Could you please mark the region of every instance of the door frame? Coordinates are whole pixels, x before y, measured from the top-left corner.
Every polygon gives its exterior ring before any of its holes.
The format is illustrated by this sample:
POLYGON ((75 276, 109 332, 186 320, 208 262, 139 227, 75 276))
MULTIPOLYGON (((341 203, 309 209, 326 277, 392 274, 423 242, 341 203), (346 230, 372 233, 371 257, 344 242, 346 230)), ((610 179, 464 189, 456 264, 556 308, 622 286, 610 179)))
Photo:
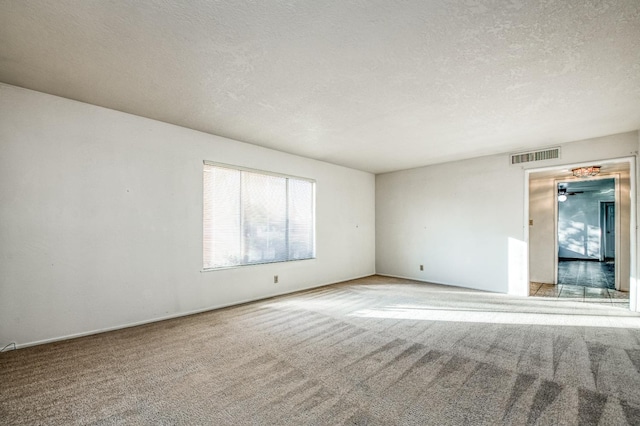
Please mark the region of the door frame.
MULTIPOLYGON (((639 173, 636 163, 636 155, 628 157, 617 157, 606 159, 598 159, 586 162, 563 164, 538 168, 524 169, 524 192, 523 231, 525 245, 527 249, 526 260, 526 279, 522 283, 522 288, 516 289, 515 294, 529 296, 530 270, 528 250, 530 244, 529 235, 529 222, 530 176, 532 173, 557 170, 558 171, 572 168, 597 164, 616 163, 625 162, 629 163, 629 183, 630 197, 629 238, 630 242, 629 253, 629 270, 630 274, 629 303, 629 309, 633 311, 640 311, 639 295, 638 286, 640 280, 638 276, 638 262, 640 261, 639 254, 637 247, 638 235, 638 224, 637 213, 638 209, 637 186, 638 179, 640 179, 639 173)), ((554 256, 557 260, 557 247, 554 256)))

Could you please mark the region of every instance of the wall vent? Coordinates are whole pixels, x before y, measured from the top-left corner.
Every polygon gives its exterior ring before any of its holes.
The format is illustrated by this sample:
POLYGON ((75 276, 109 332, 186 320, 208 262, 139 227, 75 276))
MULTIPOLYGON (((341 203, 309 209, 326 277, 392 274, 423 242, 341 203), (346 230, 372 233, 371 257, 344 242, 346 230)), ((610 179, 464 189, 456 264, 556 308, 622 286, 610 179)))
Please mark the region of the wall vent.
POLYGON ((560 158, 560 148, 553 148, 537 151, 533 151, 524 153, 514 154, 510 155, 511 164, 513 165, 530 162, 540 161, 560 158))

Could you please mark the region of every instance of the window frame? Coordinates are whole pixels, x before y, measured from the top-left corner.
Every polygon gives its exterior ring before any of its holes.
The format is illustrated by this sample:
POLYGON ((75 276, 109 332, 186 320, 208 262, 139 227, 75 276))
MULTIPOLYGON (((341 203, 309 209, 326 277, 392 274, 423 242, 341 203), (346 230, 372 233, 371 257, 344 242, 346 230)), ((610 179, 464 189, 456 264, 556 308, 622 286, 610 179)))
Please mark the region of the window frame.
MULTIPOLYGON (((201 272, 207 272, 270 264, 315 260, 317 257, 316 248, 316 188, 317 182, 315 179, 286 174, 224 163, 207 160, 203 160, 202 179, 202 232, 202 267, 201 272), (244 263, 234 265, 211 267, 205 267, 205 235, 204 222, 206 213, 204 200, 205 194, 204 180, 205 166, 219 167, 242 172, 246 172, 287 179, 292 179, 307 182, 312 184, 312 205, 311 209, 312 215, 312 243, 313 247, 311 257, 296 259, 276 260, 260 262, 244 263)), ((287 223, 289 222, 288 211, 287 213, 287 223)), ((288 182, 287 184, 287 194, 288 192, 288 182)))

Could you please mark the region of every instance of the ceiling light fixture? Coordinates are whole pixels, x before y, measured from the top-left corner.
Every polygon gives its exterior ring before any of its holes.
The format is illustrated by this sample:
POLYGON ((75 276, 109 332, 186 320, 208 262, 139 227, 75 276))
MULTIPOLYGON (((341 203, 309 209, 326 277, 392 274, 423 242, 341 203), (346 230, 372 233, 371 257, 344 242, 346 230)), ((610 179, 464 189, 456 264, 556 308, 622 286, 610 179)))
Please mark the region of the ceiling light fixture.
POLYGON ((573 176, 576 177, 592 177, 598 175, 600 172, 601 166, 589 166, 587 167, 580 167, 572 169, 573 176))

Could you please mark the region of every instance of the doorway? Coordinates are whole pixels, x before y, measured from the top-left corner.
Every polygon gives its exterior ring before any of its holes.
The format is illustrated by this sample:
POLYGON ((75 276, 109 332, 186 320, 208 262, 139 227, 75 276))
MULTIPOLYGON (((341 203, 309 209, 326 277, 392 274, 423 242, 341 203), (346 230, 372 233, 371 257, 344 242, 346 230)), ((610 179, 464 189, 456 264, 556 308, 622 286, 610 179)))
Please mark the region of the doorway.
MULTIPOLYGON (((610 303, 615 307, 636 310, 636 279, 635 258, 636 254, 635 215, 635 181, 630 177, 635 176, 635 158, 630 157, 597 162, 602 166, 599 176, 588 178, 575 178, 572 174, 572 169, 582 164, 549 167, 525 171, 527 190, 525 199, 526 213, 525 219, 526 227, 525 237, 528 248, 528 296, 540 296, 586 302, 610 303), (589 192, 597 201, 589 219, 575 214, 568 216, 571 226, 565 229, 566 245, 561 244, 558 237, 560 215, 558 204, 559 189, 565 189, 567 197, 571 202, 589 192), (601 284, 597 287, 577 286, 561 283, 568 278, 561 268, 558 274, 559 262, 571 257, 573 262, 589 262, 590 266, 602 267, 607 269, 595 271, 584 268, 578 272, 583 285, 587 276, 593 283, 607 281, 606 287, 601 284), (603 179, 614 180, 614 188, 599 189, 599 192, 608 192, 611 198, 601 198, 604 194, 593 195, 595 188, 571 186, 557 187, 561 183, 591 185, 603 179), (598 275, 613 276, 610 280, 599 279, 598 275)), ((574 263, 574 268, 578 269, 579 263, 574 263)))
MULTIPOLYGON (((585 179, 561 181, 557 183, 557 243, 558 251, 556 284, 574 286, 615 290, 620 287, 617 282, 615 270, 615 249, 616 243, 615 228, 616 216, 615 212, 617 180, 613 178, 604 178, 600 179, 589 178, 585 179)), ((574 292, 582 292, 582 289, 574 289, 574 292)))

